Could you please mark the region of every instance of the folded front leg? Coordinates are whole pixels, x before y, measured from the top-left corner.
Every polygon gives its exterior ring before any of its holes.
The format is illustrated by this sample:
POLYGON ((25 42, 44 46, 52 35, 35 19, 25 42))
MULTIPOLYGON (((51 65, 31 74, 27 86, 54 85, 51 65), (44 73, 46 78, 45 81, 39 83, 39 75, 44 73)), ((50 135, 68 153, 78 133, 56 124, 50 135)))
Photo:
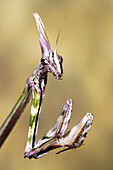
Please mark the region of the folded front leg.
POLYGON ((26 152, 24 157, 29 157, 29 158, 33 156, 34 158, 35 154, 36 153, 39 151, 40 147, 41 147, 46 143, 54 139, 58 139, 64 135, 66 131, 67 130, 71 115, 72 109, 72 100, 70 99, 68 99, 64 105, 64 106, 58 118, 52 127, 38 142, 34 147, 35 148, 31 148, 33 149, 29 151, 31 152, 26 152))

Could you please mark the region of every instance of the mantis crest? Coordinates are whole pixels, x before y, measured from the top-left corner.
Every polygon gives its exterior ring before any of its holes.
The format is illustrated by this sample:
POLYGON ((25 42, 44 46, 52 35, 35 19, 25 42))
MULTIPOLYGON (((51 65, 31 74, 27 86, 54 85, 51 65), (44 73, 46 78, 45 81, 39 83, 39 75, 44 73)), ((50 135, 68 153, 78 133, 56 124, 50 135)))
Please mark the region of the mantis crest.
POLYGON ((32 96, 32 100, 29 126, 27 142, 25 150, 25 154, 24 157, 32 158, 39 158, 47 154, 51 150, 62 147, 65 148, 57 153, 59 153, 64 151, 67 150, 75 148, 75 149, 81 146, 86 136, 86 135, 90 128, 93 120, 93 116, 91 113, 87 113, 79 123, 68 132, 66 133, 67 128, 70 120, 72 109, 72 100, 68 99, 65 104, 60 115, 55 123, 51 129, 39 140, 37 144, 36 143, 36 138, 38 129, 39 119, 40 114, 43 101, 45 93, 45 90, 47 82, 47 77, 49 72, 52 73, 57 80, 61 80, 63 75, 63 68, 62 66, 63 60, 62 56, 58 55, 57 52, 57 48, 59 36, 59 34, 58 34, 56 42, 56 47, 54 51, 52 51, 51 46, 49 40, 45 31, 44 25, 40 17, 36 12, 34 15, 36 21, 39 37, 40 47, 41 45, 42 56, 40 62, 36 68, 33 73, 27 80, 25 84, 25 87, 19 99, 11 112, 3 124, 0 129, 0 148, 4 142, 16 123, 25 107, 29 101, 32 96), (44 147, 42 146, 46 143, 49 142, 52 141, 44 147))

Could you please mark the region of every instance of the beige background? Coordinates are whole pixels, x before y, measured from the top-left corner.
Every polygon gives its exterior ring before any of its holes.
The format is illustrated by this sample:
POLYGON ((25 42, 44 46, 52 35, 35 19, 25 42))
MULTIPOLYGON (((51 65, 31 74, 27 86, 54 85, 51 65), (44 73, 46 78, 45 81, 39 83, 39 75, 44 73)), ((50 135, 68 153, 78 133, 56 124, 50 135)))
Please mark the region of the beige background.
POLYGON ((1 125, 13 107, 22 92, 26 80, 33 72, 40 60, 41 56, 41 52, 39 44, 38 34, 35 21, 33 17, 33 12, 38 12, 45 24, 46 30, 53 48, 54 50, 56 38, 59 28, 65 17, 67 17, 67 19, 63 25, 58 46, 58 52, 63 56, 64 60, 63 64, 64 70, 64 76, 62 81, 55 79, 52 74, 49 74, 45 97, 41 114, 38 134, 37 138, 41 137, 53 124, 58 116, 67 98, 72 98, 74 102, 73 111, 69 128, 71 128, 88 112, 93 113, 95 118, 91 130, 88 134, 83 146, 75 151, 72 150, 59 155, 54 154, 57 151, 52 151, 46 156, 38 160, 34 160, 24 159, 24 150, 26 144, 30 110, 30 103, 28 106, 0 151, 0 169, 7 170, 32 170, 55 170, 59 169, 66 170, 81 170, 85 169, 90 170, 100 169, 104 170, 113 169, 113 0, 56 0, 7 0, 0 0, 0 125, 1 125))

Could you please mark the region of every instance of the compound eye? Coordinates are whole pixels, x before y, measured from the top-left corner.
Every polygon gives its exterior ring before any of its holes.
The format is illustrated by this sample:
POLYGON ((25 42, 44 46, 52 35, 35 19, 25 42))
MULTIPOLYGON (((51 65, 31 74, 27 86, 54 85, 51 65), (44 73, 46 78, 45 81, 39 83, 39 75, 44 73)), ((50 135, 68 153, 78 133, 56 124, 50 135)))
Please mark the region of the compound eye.
POLYGON ((61 55, 61 63, 63 63, 63 57, 61 55))
POLYGON ((61 63, 63 63, 63 57, 59 55, 58 54, 58 58, 61 63))

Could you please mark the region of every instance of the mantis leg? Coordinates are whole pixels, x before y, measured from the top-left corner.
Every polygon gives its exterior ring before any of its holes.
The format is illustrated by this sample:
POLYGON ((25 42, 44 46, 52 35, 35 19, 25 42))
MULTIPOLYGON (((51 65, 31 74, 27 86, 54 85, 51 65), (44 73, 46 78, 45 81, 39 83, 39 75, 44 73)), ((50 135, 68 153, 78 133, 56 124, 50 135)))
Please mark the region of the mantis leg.
POLYGON ((52 127, 38 142, 34 147, 34 148, 31 149, 30 152, 26 152, 24 156, 25 158, 27 157, 31 157, 35 155, 35 153, 37 153, 39 151, 40 147, 41 147, 46 143, 54 139, 58 139, 65 134, 66 131, 68 127, 69 121, 71 116, 72 108, 72 100, 70 99, 68 99, 65 104, 58 118, 52 127))

